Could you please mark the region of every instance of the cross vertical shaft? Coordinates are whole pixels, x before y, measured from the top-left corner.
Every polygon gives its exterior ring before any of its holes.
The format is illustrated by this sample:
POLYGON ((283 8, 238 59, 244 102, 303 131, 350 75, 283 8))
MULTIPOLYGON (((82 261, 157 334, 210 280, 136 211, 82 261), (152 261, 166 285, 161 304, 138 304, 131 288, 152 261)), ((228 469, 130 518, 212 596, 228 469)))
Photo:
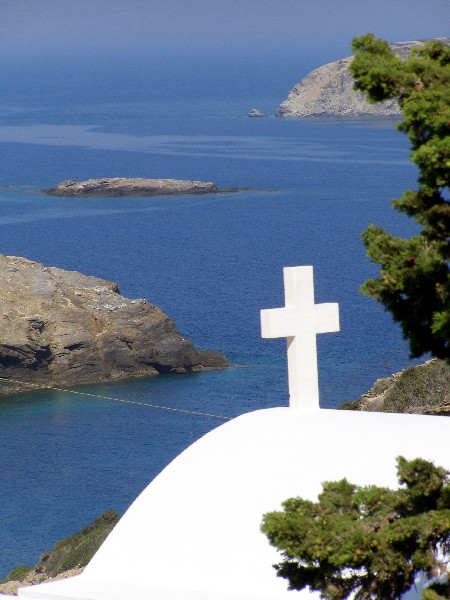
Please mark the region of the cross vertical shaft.
POLYGON ((337 304, 314 304, 313 267, 284 267, 285 308, 269 309, 261 310, 261 332, 263 338, 287 337, 288 372, 290 403, 291 408, 320 408, 319 395, 316 334, 321 333, 339 331, 339 313, 337 304))

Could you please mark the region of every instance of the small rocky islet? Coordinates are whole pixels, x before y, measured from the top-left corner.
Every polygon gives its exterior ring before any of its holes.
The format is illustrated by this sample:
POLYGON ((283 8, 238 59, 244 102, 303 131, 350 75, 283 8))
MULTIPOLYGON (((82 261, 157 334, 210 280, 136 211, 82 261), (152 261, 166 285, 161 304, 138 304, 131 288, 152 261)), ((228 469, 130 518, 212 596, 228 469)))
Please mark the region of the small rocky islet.
POLYGON ((256 118, 266 117, 267 115, 259 109, 257 108, 251 108, 248 114, 249 117, 256 118))
POLYGON ((91 179, 85 181, 69 180, 59 183, 55 187, 42 191, 47 195, 63 197, 95 197, 162 196, 232 193, 249 190, 249 188, 222 188, 211 182, 171 179, 126 178, 118 177, 109 178, 91 179))
POLYGON ((228 365, 223 354, 212 350, 197 350, 192 342, 180 334, 173 320, 158 307, 144 299, 129 299, 120 294, 117 284, 78 272, 49 267, 25 258, 0 254, 0 396, 44 388, 76 385, 169 373, 182 373, 224 368, 228 365))

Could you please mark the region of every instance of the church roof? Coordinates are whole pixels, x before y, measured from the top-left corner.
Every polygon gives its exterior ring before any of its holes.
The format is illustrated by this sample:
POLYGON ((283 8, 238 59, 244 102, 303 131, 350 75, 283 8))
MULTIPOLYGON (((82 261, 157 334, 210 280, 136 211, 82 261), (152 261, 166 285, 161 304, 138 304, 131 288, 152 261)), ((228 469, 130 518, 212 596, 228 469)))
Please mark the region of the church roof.
POLYGON ((450 418, 415 415, 359 412, 319 409, 316 334, 339 330, 338 307, 334 304, 314 304, 313 267, 290 267, 284 269, 286 307, 262 310, 262 333, 264 337, 287 336, 290 407, 260 410, 238 417, 207 434, 184 451, 154 479, 129 509, 82 574, 71 579, 20 589, 18 595, 39 600, 238 600, 293 600, 319 595, 308 590, 288 591, 286 581, 277 577, 272 565, 280 558, 259 529, 265 512, 279 509, 285 499, 295 496, 316 500, 323 482, 346 478, 353 484, 397 487, 396 456, 427 459, 450 470, 450 418))
POLYGON ((288 497, 297 496, 316 499, 323 481, 345 478, 357 484, 397 485, 395 457, 402 455, 409 459, 422 457, 450 469, 450 454, 447 441, 450 435, 450 419, 442 417, 329 410, 295 410, 291 408, 276 408, 253 412, 239 417, 208 433, 181 454, 153 480, 130 508, 88 566, 83 574, 74 578, 19 590, 19 596, 44 600, 68 598, 180 600, 291 599, 316 596, 308 591, 288 592, 286 581, 277 577, 272 566, 280 558, 259 529, 263 513, 280 508, 280 503, 288 497))

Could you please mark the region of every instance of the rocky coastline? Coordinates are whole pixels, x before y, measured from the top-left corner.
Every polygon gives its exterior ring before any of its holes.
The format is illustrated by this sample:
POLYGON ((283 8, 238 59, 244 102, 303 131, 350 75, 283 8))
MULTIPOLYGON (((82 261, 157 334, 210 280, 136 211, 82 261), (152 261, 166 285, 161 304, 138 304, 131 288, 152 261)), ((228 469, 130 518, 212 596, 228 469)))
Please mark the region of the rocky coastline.
POLYGON ((63 579, 81 574, 94 555, 118 522, 121 517, 114 511, 107 511, 98 517, 90 524, 85 526, 77 533, 57 542, 51 550, 42 554, 38 563, 33 568, 25 565, 19 566, 14 569, 0 581, 0 595, 17 595, 19 588, 63 579))
MULTIPOLYGON (((369 104, 362 92, 353 90, 354 80, 348 68, 353 60, 353 55, 324 65, 311 72, 292 89, 286 99, 281 103, 276 112, 276 117, 289 118, 318 117, 385 117, 400 116, 401 112, 396 100, 389 100, 375 104, 369 104)), ((395 53, 403 59, 409 57, 412 49, 423 47, 424 41, 406 41, 391 44, 390 46, 395 53)), ((450 38, 439 39, 445 43, 450 43, 450 38)))
POLYGON ((175 324, 161 309, 144 299, 130 299, 120 295, 117 284, 81 273, 46 266, 21 257, 0 255, 0 395, 9 395, 41 388, 67 386, 170 373, 182 373, 223 368, 228 365, 222 353, 209 350, 197 350, 192 342, 179 333, 175 324))
POLYGON ((339 408, 343 409, 374 412, 387 412, 436 415, 443 416, 450 416, 450 366, 447 362, 437 359, 432 359, 427 362, 409 367, 388 377, 378 379, 369 391, 356 400, 345 403, 339 408))
POLYGON ((116 177, 112 178, 90 179, 85 181, 69 180, 60 183, 48 190, 43 190, 44 194, 61 197, 105 197, 179 195, 230 193, 249 190, 246 188, 222 188, 211 182, 192 181, 188 180, 164 179, 127 178, 116 177))

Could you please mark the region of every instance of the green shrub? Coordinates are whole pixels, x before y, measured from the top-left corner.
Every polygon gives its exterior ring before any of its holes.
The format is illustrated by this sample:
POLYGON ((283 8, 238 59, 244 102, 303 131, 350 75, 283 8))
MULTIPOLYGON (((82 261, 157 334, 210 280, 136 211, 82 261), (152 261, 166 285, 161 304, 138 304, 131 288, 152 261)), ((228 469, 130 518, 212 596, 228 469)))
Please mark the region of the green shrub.
POLYGON ((92 524, 83 527, 81 531, 57 543, 51 552, 46 553, 41 556, 41 560, 36 567, 36 571, 43 574, 48 577, 54 577, 61 573, 74 568, 83 567, 87 565, 119 520, 119 515, 113 511, 108 511, 94 520, 92 524))
POLYGON ((450 367, 447 362, 440 360, 434 360, 418 366, 406 369, 401 375, 394 385, 387 391, 383 405, 383 411, 388 412, 426 412, 429 407, 437 406, 441 406, 450 400, 450 367))
POLYGON ((281 552, 281 563, 274 565, 278 576, 286 579, 291 590, 309 589, 320 593, 323 600, 344 600, 350 598, 361 600, 398 600, 413 586, 418 575, 423 575, 430 581, 423 598, 429 600, 448 598, 449 585, 435 580, 436 574, 447 569, 440 554, 448 555, 450 548, 450 484, 448 471, 420 458, 409 461, 402 457, 397 457, 397 471, 400 487, 395 490, 374 485, 358 486, 346 481, 325 482, 316 502, 297 497, 284 500, 282 511, 273 511, 264 515, 261 528, 271 544, 281 552))
POLYGON ((29 572, 31 569, 29 566, 23 565, 12 570, 6 577, 1 580, 0 579, 0 583, 6 583, 10 581, 22 581, 29 572))

